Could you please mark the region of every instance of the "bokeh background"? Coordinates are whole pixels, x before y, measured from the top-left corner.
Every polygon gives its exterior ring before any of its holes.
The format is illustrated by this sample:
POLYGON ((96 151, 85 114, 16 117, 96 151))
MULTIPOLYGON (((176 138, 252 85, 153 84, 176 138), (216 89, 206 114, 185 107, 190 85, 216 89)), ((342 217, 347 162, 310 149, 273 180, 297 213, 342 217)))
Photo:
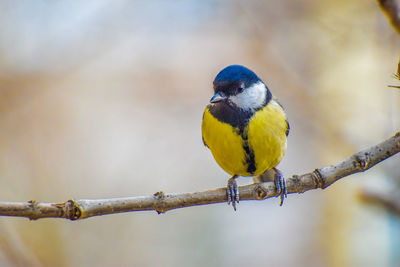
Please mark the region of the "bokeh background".
MULTIPOLYGON (((286 108, 291 126, 287 154, 279 166, 285 175, 300 174, 339 161, 359 150, 384 140, 400 129, 400 91, 386 85, 399 83, 391 77, 397 68, 400 40, 375 1, 309 0, 273 1, 101 1, 0 1, 0 200, 62 202, 71 198, 99 198, 148 195, 160 190, 167 192, 190 192, 226 186, 228 175, 221 170, 202 143, 200 127, 203 109, 212 95, 212 81, 220 69, 231 64, 242 64, 254 70, 268 85, 273 93, 286 108)), ((175 210, 159 216, 156 212, 139 212, 98 217, 74 222, 58 219, 30 220, 19 218, 0 217, 0 266, 360 266, 398 266, 400 259, 400 219, 388 211, 360 200, 360 192, 367 189, 389 194, 400 186, 400 156, 395 156, 367 172, 343 179, 325 190, 314 190, 301 195, 290 195, 282 208, 278 199, 241 202, 236 213, 226 203, 175 210)), ((252 179, 242 178, 240 184, 250 183, 252 179)))

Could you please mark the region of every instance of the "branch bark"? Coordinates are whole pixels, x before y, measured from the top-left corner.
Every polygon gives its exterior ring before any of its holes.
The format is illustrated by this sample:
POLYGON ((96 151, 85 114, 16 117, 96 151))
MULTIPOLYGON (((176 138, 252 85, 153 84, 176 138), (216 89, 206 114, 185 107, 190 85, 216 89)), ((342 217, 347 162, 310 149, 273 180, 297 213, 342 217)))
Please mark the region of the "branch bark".
MULTIPOLYGON (((227 201, 226 188, 220 188, 199 192, 177 194, 176 193, 166 194, 161 191, 149 196, 144 196, 106 199, 91 199, 69 200, 63 203, 41 203, 33 200, 26 202, 0 202, 0 216, 5 216, 26 217, 32 220, 43 218, 64 218, 72 220, 82 219, 91 217, 124 212, 154 210, 159 213, 163 213, 169 210, 187 207, 225 202, 227 201)), ((301 175, 294 175, 286 180, 288 193, 303 193, 309 190, 320 188, 324 189, 340 179, 349 175, 367 170, 382 161, 400 152, 400 131, 393 136, 386 140, 374 146, 358 152, 346 159, 335 164, 317 169, 309 173, 301 175)), ((243 186, 239 187, 241 200, 262 200, 273 197, 278 195, 273 182, 266 182, 243 186)))
POLYGON ((398 0, 378 0, 378 2, 382 10, 387 16, 390 22, 395 29, 400 35, 400 1, 398 0))

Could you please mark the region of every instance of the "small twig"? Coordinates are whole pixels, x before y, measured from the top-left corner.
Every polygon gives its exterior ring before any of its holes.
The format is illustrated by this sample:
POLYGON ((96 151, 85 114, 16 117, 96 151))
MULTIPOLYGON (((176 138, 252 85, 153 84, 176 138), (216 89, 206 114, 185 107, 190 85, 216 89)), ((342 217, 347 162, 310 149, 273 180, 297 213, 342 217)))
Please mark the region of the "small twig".
MULTIPOLYGON (((26 217, 32 220, 43 218, 63 218, 74 220, 109 214, 136 211, 154 210, 159 213, 163 213, 169 210, 193 206, 225 202, 227 201, 226 188, 218 188, 220 189, 209 190, 201 192, 174 194, 166 194, 161 191, 149 196, 145 196, 105 199, 90 199, 72 200, 62 203, 40 203, 35 201, 23 202, 0 202, 0 216, 9 216, 26 217)), ((309 190, 320 188, 324 189, 343 177, 366 170, 397 153, 400 152, 400 131, 396 135, 377 145, 363 150, 340 162, 329 166, 316 169, 313 172, 301 175, 294 175, 286 180, 288 193, 302 193, 309 190)), ((270 182, 261 183, 248 185, 239 187, 241 200, 262 200, 279 195, 276 191, 274 183, 270 182)))
MULTIPOLYGON (((397 71, 394 75, 393 73, 393 77, 398 80, 400 81, 400 59, 399 61, 397 71)), ((387 86, 389 87, 396 88, 400 89, 400 86, 390 85, 387 86)))
POLYGON ((395 29, 400 35, 400 1, 398 0, 378 0, 378 2, 382 10, 387 16, 389 18, 390 22, 395 29))

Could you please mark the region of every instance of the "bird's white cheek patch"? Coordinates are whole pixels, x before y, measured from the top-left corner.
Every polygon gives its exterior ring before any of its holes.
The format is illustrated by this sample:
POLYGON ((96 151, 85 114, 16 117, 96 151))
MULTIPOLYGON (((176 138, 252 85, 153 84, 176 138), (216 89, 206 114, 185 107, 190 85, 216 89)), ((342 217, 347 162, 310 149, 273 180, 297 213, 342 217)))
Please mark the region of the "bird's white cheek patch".
POLYGON ((264 104, 266 97, 266 93, 267 91, 265 86, 262 82, 258 82, 252 86, 247 88, 241 93, 237 95, 229 97, 231 98, 229 99, 239 107, 246 110, 252 109, 256 109, 260 107, 264 104))

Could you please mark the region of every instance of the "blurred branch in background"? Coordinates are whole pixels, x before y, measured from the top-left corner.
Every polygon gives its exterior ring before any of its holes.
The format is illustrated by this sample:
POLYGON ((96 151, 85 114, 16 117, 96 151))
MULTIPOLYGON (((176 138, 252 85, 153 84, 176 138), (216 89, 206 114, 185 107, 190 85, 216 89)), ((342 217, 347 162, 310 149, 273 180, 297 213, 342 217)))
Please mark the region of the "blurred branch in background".
POLYGON ((383 207, 388 211, 398 216, 400 216, 400 198, 398 192, 384 193, 373 192, 370 190, 364 190, 360 192, 359 196, 361 200, 367 202, 365 203, 377 204, 383 207))
POLYGON ((400 35, 400 0, 378 0, 378 2, 381 8, 385 14, 386 14, 390 21, 392 25, 400 35))
MULTIPOLYGON (((0 202, 0 216, 9 216, 26 217, 30 219, 49 218, 64 218, 72 220, 84 219, 90 217, 124 212, 135 211, 155 210, 159 213, 163 213, 169 210, 186 207, 225 202, 227 201, 226 188, 217 189, 200 192, 177 194, 165 194, 161 191, 156 193, 152 196, 145 196, 121 198, 103 199, 92 199, 70 200, 64 203, 39 203, 35 201, 23 202, 0 202)), ((313 172, 301 175, 295 175, 287 179, 287 187, 288 193, 302 193, 309 190, 320 188, 324 189, 343 177, 369 169, 378 163, 400 152, 400 131, 390 138, 377 145, 358 152, 350 157, 341 162, 329 166, 316 169, 313 172)), ((274 183, 268 182, 266 183, 258 183, 239 187, 241 200, 262 200, 278 195, 274 183)))
POLYGON ((2 251, 6 256, 11 266, 43 266, 43 265, 32 250, 25 244, 21 237, 19 232, 15 230, 16 229, 11 226, 12 222, 2 222, 0 229, 0 247, 2 251))

